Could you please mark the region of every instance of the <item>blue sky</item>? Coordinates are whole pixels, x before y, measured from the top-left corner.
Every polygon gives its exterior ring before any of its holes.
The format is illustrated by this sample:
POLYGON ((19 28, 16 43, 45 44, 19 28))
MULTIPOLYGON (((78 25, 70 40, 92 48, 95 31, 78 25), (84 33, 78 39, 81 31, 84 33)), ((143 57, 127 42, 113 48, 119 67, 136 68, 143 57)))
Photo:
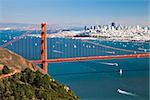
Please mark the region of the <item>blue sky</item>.
POLYGON ((138 24, 142 25, 146 25, 148 24, 149 12, 149 4, 148 6, 149 0, 0 0, 0 22, 11 23, 31 23, 38 24, 44 21, 50 24, 101 24, 105 24, 109 23, 113 21, 118 23, 130 25, 134 25, 138 24))

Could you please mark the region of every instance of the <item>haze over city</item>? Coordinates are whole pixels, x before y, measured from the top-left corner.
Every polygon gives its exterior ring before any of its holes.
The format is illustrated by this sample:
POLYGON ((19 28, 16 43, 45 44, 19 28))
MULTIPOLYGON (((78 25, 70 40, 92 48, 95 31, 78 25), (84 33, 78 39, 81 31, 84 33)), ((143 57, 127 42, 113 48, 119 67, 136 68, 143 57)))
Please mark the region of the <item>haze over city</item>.
POLYGON ((148 10, 149 0, 0 0, 0 22, 3 23, 25 23, 38 24, 44 21, 48 23, 49 24, 72 24, 78 26, 76 25, 99 24, 106 24, 111 22, 115 22, 126 25, 148 25, 148 21, 149 17, 148 15, 149 11, 148 10))

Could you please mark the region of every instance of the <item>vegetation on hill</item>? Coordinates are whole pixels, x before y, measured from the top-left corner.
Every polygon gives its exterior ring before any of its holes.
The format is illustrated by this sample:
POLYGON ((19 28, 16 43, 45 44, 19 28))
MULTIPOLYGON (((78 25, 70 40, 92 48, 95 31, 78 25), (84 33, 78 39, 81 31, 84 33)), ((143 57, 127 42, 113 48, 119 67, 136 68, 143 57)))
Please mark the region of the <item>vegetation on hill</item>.
POLYGON ((66 85, 60 84, 56 81, 50 76, 46 74, 43 74, 38 70, 35 72, 30 69, 31 68, 26 68, 25 70, 20 73, 17 73, 8 78, 0 79, 0 96, 1 100, 79 100, 79 96, 78 98, 66 85))
POLYGON ((0 71, 0 75, 5 74, 7 74, 11 72, 11 71, 7 66, 3 66, 5 67, 1 70, 0 71))

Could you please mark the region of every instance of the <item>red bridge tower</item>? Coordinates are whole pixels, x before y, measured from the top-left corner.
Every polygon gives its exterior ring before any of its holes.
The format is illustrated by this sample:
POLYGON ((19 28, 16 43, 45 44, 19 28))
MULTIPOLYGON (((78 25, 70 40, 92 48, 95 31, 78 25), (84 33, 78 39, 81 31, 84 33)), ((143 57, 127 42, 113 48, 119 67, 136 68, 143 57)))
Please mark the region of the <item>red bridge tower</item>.
POLYGON ((47 43, 46 30, 46 24, 44 21, 41 25, 42 30, 41 37, 42 41, 41 39, 41 55, 42 65, 42 69, 44 73, 48 73, 47 68, 48 68, 47 57, 47 43))

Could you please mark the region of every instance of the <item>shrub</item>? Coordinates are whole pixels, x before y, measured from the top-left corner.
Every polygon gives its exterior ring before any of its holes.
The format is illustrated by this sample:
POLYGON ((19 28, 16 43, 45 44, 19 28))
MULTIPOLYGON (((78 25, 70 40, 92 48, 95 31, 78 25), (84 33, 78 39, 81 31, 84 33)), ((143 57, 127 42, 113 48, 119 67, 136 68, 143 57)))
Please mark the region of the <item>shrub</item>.
POLYGON ((10 69, 6 66, 4 64, 4 67, 2 71, 3 74, 8 74, 10 71, 10 69))

